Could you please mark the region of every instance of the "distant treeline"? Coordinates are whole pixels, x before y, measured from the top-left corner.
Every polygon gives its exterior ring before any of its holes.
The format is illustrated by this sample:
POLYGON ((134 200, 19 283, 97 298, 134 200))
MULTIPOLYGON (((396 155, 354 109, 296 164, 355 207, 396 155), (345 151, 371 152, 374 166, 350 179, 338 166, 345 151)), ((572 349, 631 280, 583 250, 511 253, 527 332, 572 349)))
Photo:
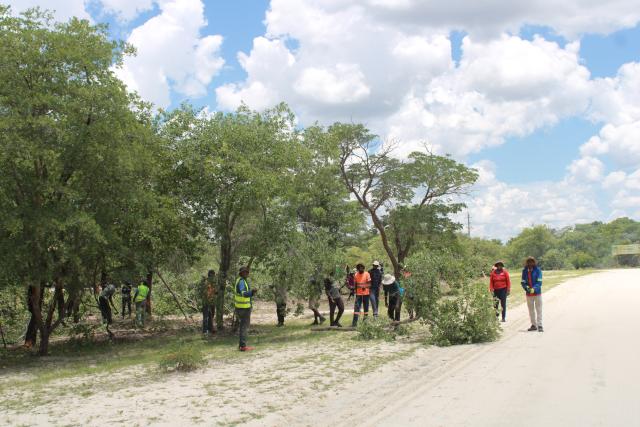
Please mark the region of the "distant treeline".
POLYGON ((608 223, 596 222, 588 224, 581 224, 560 229, 553 229, 544 225, 540 225, 525 229, 517 236, 509 240, 505 245, 498 240, 490 240, 474 238, 470 239, 463 237, 464 244, 470 246, 473 252, 488 260, 503 259, 511 269, 521 266, 525 257, 532 256, 538 260, 541 267, 548 270, 636 266, 640 266, 640 257, 636 255, 612 256, 612 246, 640 243, 640 222, 627 218, 620 218, 608 223))

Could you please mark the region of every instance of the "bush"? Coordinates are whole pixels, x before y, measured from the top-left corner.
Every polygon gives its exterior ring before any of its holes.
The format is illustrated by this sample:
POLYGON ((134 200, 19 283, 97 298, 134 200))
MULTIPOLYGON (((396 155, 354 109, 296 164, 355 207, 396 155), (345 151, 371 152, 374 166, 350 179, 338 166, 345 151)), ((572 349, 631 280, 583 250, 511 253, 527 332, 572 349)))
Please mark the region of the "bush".
POLYGON ((182 346, 162 357, 159 363, 160 370, 164 372, 174 372, 172 371, 187 372, 197 370, 205 365, 205 360, 201 349, 193 345, 183 344, 182 346))
POLYGON ((430 321, 432 334, 429 340, 430 343, 440 346, 487 342, 496 340, 499 336, 500 331, 493 304, 493 298, 483 285, 464 285, 460 290, 459 294, 454 297, 441 300, 436 306, 430 321))
POLYGON ((396 337, 389 319, 377 317, 372 317, 358 323, 357 329, 357 338, 361 340, 391 340, 396 337))

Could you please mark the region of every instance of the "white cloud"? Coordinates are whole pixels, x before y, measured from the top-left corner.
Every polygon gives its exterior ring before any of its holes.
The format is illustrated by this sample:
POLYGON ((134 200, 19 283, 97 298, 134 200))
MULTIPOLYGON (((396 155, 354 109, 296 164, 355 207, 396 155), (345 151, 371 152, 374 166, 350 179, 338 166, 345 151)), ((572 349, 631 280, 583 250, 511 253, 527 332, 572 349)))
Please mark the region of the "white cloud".
POLYGON ((171 103, 171 89, 190 97, 199 97, 206 94, 208 85, 223 66, 224 62, 219 53, 222 42, 222 36, 218 35, 201 36, 201 29, 206 26, 203 3, 199 0, 165 0, 160 2, 161 12, 132 31, 128 41, 137 48, 137 56, 125 59, 124 66, 116 72, 130 88, 138 91, 144 99, 151 101, 158 107, 167 107, 171 103))
POLYGON ((125 22, 133 19, 143 12, 153 9, 155 1, 153 0, 99 0, 103 8, 103 13, 115 15, 119 20, 125 22))
POLYGON ((370 88, 366 85, 365 78, 359 67, 354 64, 337 64, 333 69, 313 67, 308 67, 303 70, 293 86, 296 92, 304 97, 311 99, 315 99, 327 104, 350 103, 356 102, 367 98, 370 93, 370 88))
POLYGON ((559 228, 577 223, 591 222, 601 217, 602 213, 595 200, 595 189, 587 185, 578 186, 566 179, 556 182, 539 182, 522 185, 512 185, 497 179, 494 172, 495 164, 485 160, 472 165, 479 171, 480 177, 475 186, 475 195, 468 203, 472 224, 472 231, 474 235, 507 239, 526 227, 539 224, 546 224, 552 227, 559 228))
POLYGON ((575 183, 590 182, 595 182, 603 179, 605 167, 602 161, 593 157, 583 157, 573 161, 567 168, 570 175, 570 180, 575 183))
POLYGON ((287 101, 300 115, 303 123, 318 121, 326 123, 347 119, 364 122, 379 134, 402 141, 407 152, 428 142, 436 151, 462 155, 502 143, 506 137, 526 135, 544 126, 553 124, 566 117, 583 112, 589 105, 590 86, 589 71, 580 63, 578 43, 570 43, 563 47, 538 37, 531 41, 505 35, 493 40, 464 39, 463 54, 459 67, 454 67, 448 33, 412 28, 406 29, 369 15, 361 4, 333 2, 273 0, 266 21, 268 38, 256 37, 251 53, 239 55, 248 76, 245 82, 226 86, 218 91, 218 106, 222 108, 236 107, 242 99, 252 107, 250 100, 262 100, 258 93, 268 92, 277 99, 287 101), (296 39, 300 46, 294 51, 288 50, 283 41, 290 37, 296 39))
POLYGON ((393 22, 398 25, 437 28, 454 28, 468 31, 477 36, 490 37, 505 31, 516 31, 526 24, 551 27, 561 34, 571 38, 583 33, 609 33, 619 29, 633 27, 640 19, 640 11, 636 0, 612 0, 605 2, 598 2, 590 0, 567 0, 560 2, 553 0, 520 1, 498 0, 473 1, 463 0, 438 1, 434 0, 410 0, 394 1, 388 0, 346 1, 342 3, 355 4, 368 4, 367 12, 381 20, 393 22))

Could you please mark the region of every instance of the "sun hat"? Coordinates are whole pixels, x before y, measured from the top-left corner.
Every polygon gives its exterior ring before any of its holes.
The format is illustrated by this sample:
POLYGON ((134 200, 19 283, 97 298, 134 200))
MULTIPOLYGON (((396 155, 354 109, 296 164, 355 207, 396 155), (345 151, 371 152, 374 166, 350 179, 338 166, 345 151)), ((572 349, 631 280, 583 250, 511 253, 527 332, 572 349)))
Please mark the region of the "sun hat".
POLYGON ((503 261, 499 261, 501 260, 497 261, 494 265, 496 268, 499 264, 500 265, 503 267, 505 266, 503 261))
POLYGON ((385 274, 383 278, 382 283, 384 285, 389 285, 393 284, 396 280, 394 276, 390 274, 385 274))

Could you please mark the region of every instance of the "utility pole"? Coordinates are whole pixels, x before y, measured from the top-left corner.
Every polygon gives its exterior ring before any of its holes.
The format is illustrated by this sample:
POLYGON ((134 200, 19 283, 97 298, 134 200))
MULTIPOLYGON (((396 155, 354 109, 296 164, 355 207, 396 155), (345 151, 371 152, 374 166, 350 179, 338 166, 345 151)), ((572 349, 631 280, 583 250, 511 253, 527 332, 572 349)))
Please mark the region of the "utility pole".
POLYGON ((470 239, 471 235, 471 228, 470 213, 468 209, 467 211, 467 230, 468 236, 470 239))

